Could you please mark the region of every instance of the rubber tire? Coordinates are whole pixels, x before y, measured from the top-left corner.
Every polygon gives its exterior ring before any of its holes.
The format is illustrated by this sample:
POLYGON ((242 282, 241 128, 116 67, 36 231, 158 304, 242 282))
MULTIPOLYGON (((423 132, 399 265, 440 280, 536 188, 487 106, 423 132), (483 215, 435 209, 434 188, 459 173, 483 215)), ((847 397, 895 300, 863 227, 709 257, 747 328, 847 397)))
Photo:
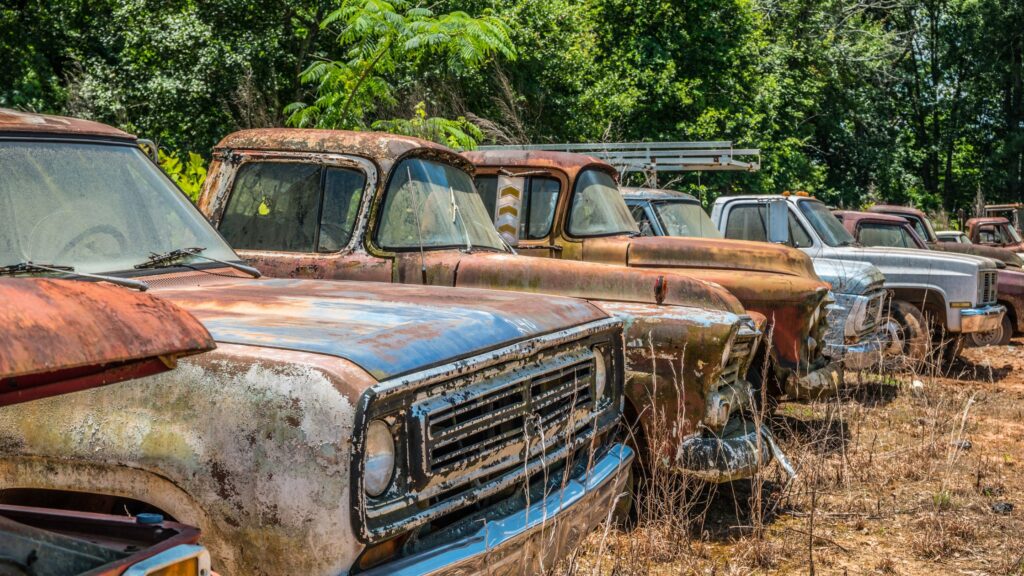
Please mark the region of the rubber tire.
POLYGON ((1000 327, 995 330, 985 333, 972 333, 968 335, 966 339, 969 345, 973 347, 996 346, 996 345, 1003 346, 1009 344, 1013 335, 1013 326, 1008 314, 1004 314, 1000 327))
POLYGON ((927 359, 931 351, 932 337, 927 321, 919 309, 906 301, 898 300, 892 300, 890 313, 891 317, 900 328, 903 338, 902 353, 915 370, 921 367, 927 359))

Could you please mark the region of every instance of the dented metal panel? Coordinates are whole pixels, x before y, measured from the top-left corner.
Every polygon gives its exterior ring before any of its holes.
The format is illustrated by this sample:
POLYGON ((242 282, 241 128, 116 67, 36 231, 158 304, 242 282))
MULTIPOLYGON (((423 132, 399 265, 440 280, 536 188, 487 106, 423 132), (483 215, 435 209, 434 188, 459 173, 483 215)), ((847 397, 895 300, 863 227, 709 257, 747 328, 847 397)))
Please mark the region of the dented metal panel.
POLYGON ((0 383, 0 406, 107 384, 172 368, 177 358, 212 349, 215 345, 209 333, 195 318, 170 303, 152 296, 117 287, 78 281, 35 279, 0 279, 0 383))

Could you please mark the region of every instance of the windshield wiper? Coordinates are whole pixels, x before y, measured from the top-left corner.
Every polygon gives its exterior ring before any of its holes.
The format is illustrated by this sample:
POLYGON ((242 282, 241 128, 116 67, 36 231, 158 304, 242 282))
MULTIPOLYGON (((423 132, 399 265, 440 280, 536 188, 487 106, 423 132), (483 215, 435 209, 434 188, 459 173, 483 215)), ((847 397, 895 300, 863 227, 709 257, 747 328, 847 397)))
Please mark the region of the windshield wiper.
POLYGON ((71 266, 51 264, 37 264, 30 261, 26 261, 18 263, 0 267, 0 276, 16 276, 22 274, 37 272, 46 272, 64 274, 73 277, 94 279, 142 291, 148 290, 149 285, 144 282, 132 279, 78 272, 71 266))
POLYGON ((134 266, 135 269, 154 269, 168 267, 172 266, 179 261, 189 257, 194 257, 224 265, 240 271, 249 275, 254 278, 258 278, 262 276, 261 272, 255 268, 241 264, 221 260, 206 256, 201 255, 201 252, 206 251, 206 247, 189 247, 173 250, 163 253, 151 253, 150 257, 145 261, 134 266))

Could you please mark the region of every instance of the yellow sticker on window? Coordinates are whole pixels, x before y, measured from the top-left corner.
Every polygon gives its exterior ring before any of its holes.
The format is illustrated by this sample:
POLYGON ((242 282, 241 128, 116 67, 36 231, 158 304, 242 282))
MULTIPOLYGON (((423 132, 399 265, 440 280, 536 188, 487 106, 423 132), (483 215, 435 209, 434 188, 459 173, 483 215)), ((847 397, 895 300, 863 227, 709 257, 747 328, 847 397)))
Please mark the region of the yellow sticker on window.
POLYGON ((258 215, 262 216, 266 216, 270 214, 271 209, 265 198, 258 207, 258 215))

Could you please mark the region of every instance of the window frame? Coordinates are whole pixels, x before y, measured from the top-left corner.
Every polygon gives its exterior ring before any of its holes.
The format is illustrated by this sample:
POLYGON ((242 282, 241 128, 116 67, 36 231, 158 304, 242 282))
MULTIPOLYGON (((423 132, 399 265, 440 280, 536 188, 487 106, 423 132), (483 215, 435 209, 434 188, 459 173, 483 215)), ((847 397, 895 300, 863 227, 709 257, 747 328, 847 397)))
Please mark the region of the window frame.
MULTIPOLYGON (((324 168, 340 168, 353 170, 362 174, 365 180, 362 194, 350 237, 341 250, 324 252, 303 252, 279 250, 259 250, 231 247, 238 252, 261 252, 290 255, 309 254, 321 257, 330 257, 357 251, 361 246, 365 249, 366 245, 363 241, 367 234, 370 208, 377 195, 378 179, 378 167, 368 159, 351 155, 333 154, 317 155, 312 163, 308 153, 271 151, 231 151, 215 154, 215 160, 221 163, 221 170, 226 172, 223 183, 213 199, 224 197, 222 202, 216 209, 215 228, 223 239, 220 228, 225 212, 230 201, 239 172, 244 165, 254 163, 294 163, 307 164, 314 163, 324 168), (223 166, 230 166, 226 171, 223 166)), ((323 186, 325 171, 321 173, 321 204, 318 210, 316 241, 319 242, 320 220, 322 212, 323 186)))

